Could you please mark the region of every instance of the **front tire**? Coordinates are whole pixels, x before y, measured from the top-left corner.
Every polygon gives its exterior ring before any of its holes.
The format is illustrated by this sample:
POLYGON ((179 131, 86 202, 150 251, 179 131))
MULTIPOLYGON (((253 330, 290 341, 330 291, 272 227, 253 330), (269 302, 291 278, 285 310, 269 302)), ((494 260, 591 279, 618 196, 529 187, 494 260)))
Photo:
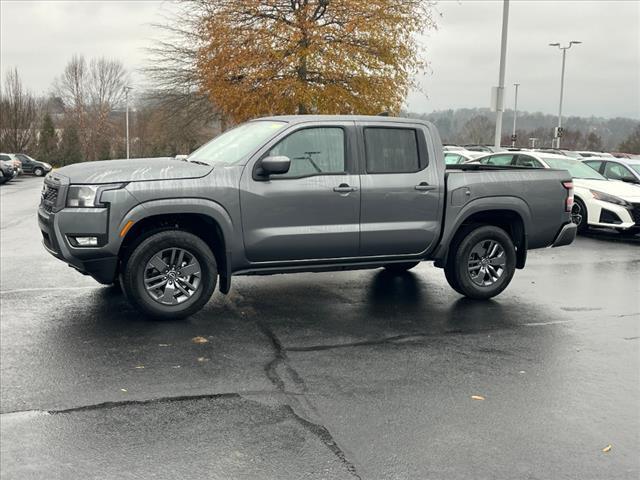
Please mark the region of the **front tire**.
POLYGON ((516 260, 516 252, 511 237, 502 229, 495 226, 488 225, 478 227, 469 231, 460 239, 452 244, 452 250, 445 269, 445 277, 452 288, 465 296, 475 299, 486 299, 494 297, 500 293, 508 286, 515 272, 516 260))
POLYGON ((217 280, 217 265, 212 251, 202 239, 188 232, 179 230, 170 230, 154 234, 145 239, 134 249, 126 264, 122 277, 123 291, 132 304, 147 315, 157 319, 175 319, 187 317, 200 310, 208 301, 213 293, 217 280))
POLYGON ((41 168, 38 167, 33 170, 34 175, 40 177, 44 175, 44 170, 41 168))

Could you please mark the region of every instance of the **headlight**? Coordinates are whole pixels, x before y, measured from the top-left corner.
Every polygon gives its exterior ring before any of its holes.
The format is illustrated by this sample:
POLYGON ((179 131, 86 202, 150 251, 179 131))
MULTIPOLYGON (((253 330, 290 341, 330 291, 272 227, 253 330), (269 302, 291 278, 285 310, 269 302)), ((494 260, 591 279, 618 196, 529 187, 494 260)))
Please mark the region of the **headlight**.
POLYGON ((127 184, 112 184, 110 185, 71 185, 68 190, 66 202, 67 207, 85 208, 86 207, 105 207, 106 205, 100 202, 101 193, 107 190, 114 190, 122 188, 127 184))
POLYGON ((602 192, 594 190, 589 190, 595 199, 606 202, 611 203, 625 207, 630 206, 630 203, 621 198, 602 192))

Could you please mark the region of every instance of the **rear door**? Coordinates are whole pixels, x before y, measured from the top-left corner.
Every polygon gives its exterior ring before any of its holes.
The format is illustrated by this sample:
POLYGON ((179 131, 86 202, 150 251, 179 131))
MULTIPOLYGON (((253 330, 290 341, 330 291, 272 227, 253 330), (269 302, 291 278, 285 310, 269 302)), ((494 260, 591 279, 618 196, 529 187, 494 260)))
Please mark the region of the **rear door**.
POLYGON ((359 128, 361 151, 363 160, 361 183, 360 256, 373 256, 407 254, 417 254, 428 250, 436 241, 440 232, 440 202, 444 194, 436 166, 432 140, 426 127, 412 124, 385 122, 361 122, 359 128))
POLYGON ((247 259, 253 262, 274 262, 352 257, 356 257, 358 253, 360 202, 360 178, 356 171, 354 154, 355 142, 355 127, 353 122, 337 122, 324 124, 300 125, 288 131, 281 137, 273 141, 261 158, 268 156, 288 156, 292 162, 289 172, 271 176, 267 181, 257 178, 254 174, 255 161, 247 165, 242 175, 240 195, 244 243, 247 259))

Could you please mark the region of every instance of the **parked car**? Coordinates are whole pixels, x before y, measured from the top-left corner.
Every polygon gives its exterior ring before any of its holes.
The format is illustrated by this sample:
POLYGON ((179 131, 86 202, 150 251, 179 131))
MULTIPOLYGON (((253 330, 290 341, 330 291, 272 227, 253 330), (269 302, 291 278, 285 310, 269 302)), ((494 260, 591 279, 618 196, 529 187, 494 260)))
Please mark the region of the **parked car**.
POLYGON ((269 274, 385 267, 390 273, 403 273, 425 260, 433 260, 456 291, 471 298, 484 299, 497 295, 510 283, 516 268, 524 268, 527 249, 571 244, 577 231, 570 217, 573 195, 571 176, 565 171, 503 169, 478 165, 459 165, 447 172, 436 127, 426 121, 390 117, 302 115, 264 118, 244 123, 212 140, 190 155, 186 163, 168 159, 91 162, 66 166, 47 175, 38 214, 44 246, 51 254, 106 285, 119 279, 127 298, 144 313, 157 318, 185 317, 203 308, 219 281, 221 293, 229 293, 232 275, 269 274))
POLYGON ((621 158, 588 158, 583 160, 583 162, 593 168, 605 177, 611 180, 618 180, 640 186, 640 160, 621 158))
POLYGON ((464 148, 469 151, 474 151, 485 152, 489 153, 502 151, 505 149, 502 147, 498 147, 485 145, 473 144, 466 144, 468 145, 464 145, 464 148))
POLYGON ((603 152, 585 151, 575 151, 576 154, 583 158, 598 157, 602 157, 615 158, 611 154, 603 152))
POLYGON ((43 176, 48 173, 52 170, 52 166, 45 162, 40 162, 25 154, 19 153, 14 156, 21 161, 22 165, 22 169, 24 173, 28 173, 37 176, 43 176))
POLYGON ((0 184, 4 184, 14 178, 17 174, 11 161, 0 160, 0 184))
POLYGON ((612 155, 617 158, 622 158, 640 160, 640 154, 635 154, 619 152, 611 152, 611 156, 612 155))
POLYGON ((636 233, 640 227, 640 189, 634 186, 620 182, 609 181, 599 173, 581 161, 562 156, 535 152, 504 152, 484 156, 471 161, 485 165, 513 166, 536 168, 566 169, 572 176, 575 190, 574 195, 575 199, 572 211, 572 219, 578 226, 578 231, 583 232, 590 226, 612 228, 624 233, 636 233))
POLYGON ((448 144, 450 145, 443 145, 443 151, 447 152, 448 151, 466 151, 466 149, 464 147, 456 145, 452 145, 448 144))
POLYGON ((485 155, 485 152, 481 152, 462 150, 458 150, 454 151, 444 151, 444 159, 446 165, 452 165, 461 164, 469 161, 479 157, 485 155))
POLYGON ((13 177, 20 175, 22 172, 22 165, 21 161, 12 154, 0 153, 0 161, 10 162, 8 163, 13 167, 14 173, 13 177))

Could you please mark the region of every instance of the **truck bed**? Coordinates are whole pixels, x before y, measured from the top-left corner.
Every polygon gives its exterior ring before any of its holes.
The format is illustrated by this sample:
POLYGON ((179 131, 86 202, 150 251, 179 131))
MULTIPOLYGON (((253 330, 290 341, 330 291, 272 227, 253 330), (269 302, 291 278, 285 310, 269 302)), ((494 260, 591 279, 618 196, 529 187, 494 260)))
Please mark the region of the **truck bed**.
POLYGON ((448 243, 462 220, 477 212, 489 209, 505 211, 505 216, 514 211, 522 218, 527 236, 527 249, 548 247, 554 240, 561 226, 570 222, 570 213, 565 210, 567 191, 562 184, 573 180, 566 170, 540 169, 525 167, 499 166, 490 166, 478 164, 448 165, 445 176, 446 199, 444 213, 443 243, 448 243))

